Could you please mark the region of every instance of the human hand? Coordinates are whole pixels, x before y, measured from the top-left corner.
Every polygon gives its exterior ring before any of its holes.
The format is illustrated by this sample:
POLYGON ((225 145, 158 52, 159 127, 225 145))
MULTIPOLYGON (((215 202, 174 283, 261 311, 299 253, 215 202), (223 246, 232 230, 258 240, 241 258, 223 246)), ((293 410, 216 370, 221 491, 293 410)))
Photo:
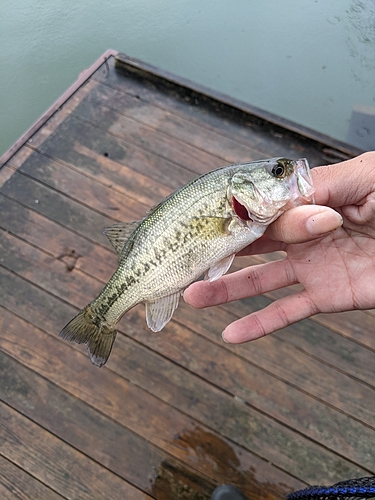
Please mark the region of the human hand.
POLYGON ((312 169, 312 175, 314 184, 316 205, 297 207, 285 213, 268 228, 264 236, 242 251, 239 255, 249 255, 281 250, 286 252, 285 259, 250 267, 225 276, 214 282, 206 281, 195 283, 186 290, 184 295, 185 301, 197 308, 212 306, 264 293, 298 283, 303 286, 303 290, 275 301, 267 307, 240 319, 227 326, 223 333, 224 340, 233 343, 240 343, 256 339, 314 314, 373 308, 375 304, 375 151, 338 164, 312 169))

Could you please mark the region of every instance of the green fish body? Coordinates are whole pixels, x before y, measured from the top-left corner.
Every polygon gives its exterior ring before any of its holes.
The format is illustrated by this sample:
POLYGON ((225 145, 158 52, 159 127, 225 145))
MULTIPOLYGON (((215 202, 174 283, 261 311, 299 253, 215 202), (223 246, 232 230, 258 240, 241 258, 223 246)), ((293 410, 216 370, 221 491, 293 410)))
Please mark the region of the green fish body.
POLYGON ((294 206, 312 202, 313 191, 307 160, 292 161, 282 158, 226 166, 204 174, 178 190, 148 212, 142 221, 116 224, 106 229, 105 233, 117 251, 119 259, 118 268, 97 298, 89 304, 61 331, 60 336, 65 339, 87 344, 91 361, 101 367, 108 359, 116 334, 116 324, 125 313, 140 302, 145 302, 147 324, 152 331, 160 331, 171 318, 186 287, 203 275, 212 281, 219 278, 228 271, 236 253, 263 235, 268 225, 286 210, 294 206))

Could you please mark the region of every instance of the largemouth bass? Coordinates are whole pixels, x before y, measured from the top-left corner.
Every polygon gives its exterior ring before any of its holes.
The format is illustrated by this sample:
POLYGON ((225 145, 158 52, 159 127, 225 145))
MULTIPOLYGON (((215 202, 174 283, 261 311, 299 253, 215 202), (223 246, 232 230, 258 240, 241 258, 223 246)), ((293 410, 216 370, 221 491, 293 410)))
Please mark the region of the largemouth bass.
POLYGON ((214 170, 197 178, 172 194, 148 212, 143 220, 134 222, 115 224, 104 231, 118 253, 119 266, 100 294, 60 331, 61 338, 87 345, 91 362, 100 367, 108 360, 116 335, 116 325, 122 316, 141 301, 145 303, 147 324, 152 331, 160 331, 171 318, 183 292, 191 283, 203 275, 211 281, 218 279, 229 270, 236 253, 263 235, 268 225, 285 211, 295 206, 313 202, 313 191, 308 162, 304 159, 293 161, 284 157, 232 165, 214 170))

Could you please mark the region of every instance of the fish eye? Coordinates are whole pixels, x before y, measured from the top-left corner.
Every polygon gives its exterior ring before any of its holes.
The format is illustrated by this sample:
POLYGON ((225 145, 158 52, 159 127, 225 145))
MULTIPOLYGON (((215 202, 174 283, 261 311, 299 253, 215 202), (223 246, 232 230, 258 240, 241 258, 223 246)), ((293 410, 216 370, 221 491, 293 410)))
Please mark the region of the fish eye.
POLYGON ((288 168, 291 164, 291 160, 285 159, 287 158, 283 158, 278 160, 275 166, 273 167, 271 172, 273 176, 277 178, 281 178, 285 177, 288 168))
POLYGON ((272 175, 277 178, 283 178, 285 174, 285 170, 284 166, 278 164, 272 168, 272 175))

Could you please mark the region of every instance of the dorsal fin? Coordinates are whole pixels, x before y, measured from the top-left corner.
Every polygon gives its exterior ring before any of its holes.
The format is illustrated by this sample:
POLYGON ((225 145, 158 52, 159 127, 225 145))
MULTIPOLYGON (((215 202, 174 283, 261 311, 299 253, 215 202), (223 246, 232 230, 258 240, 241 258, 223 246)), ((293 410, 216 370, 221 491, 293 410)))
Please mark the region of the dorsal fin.
POLYGON ((141 223, 143 221, 132 221, 134 222, 117 223, 113 225, 106 228, 103 232, 107 237, 117 252, 118 256, 120 256, 122 249, 133 233, 141 223))

